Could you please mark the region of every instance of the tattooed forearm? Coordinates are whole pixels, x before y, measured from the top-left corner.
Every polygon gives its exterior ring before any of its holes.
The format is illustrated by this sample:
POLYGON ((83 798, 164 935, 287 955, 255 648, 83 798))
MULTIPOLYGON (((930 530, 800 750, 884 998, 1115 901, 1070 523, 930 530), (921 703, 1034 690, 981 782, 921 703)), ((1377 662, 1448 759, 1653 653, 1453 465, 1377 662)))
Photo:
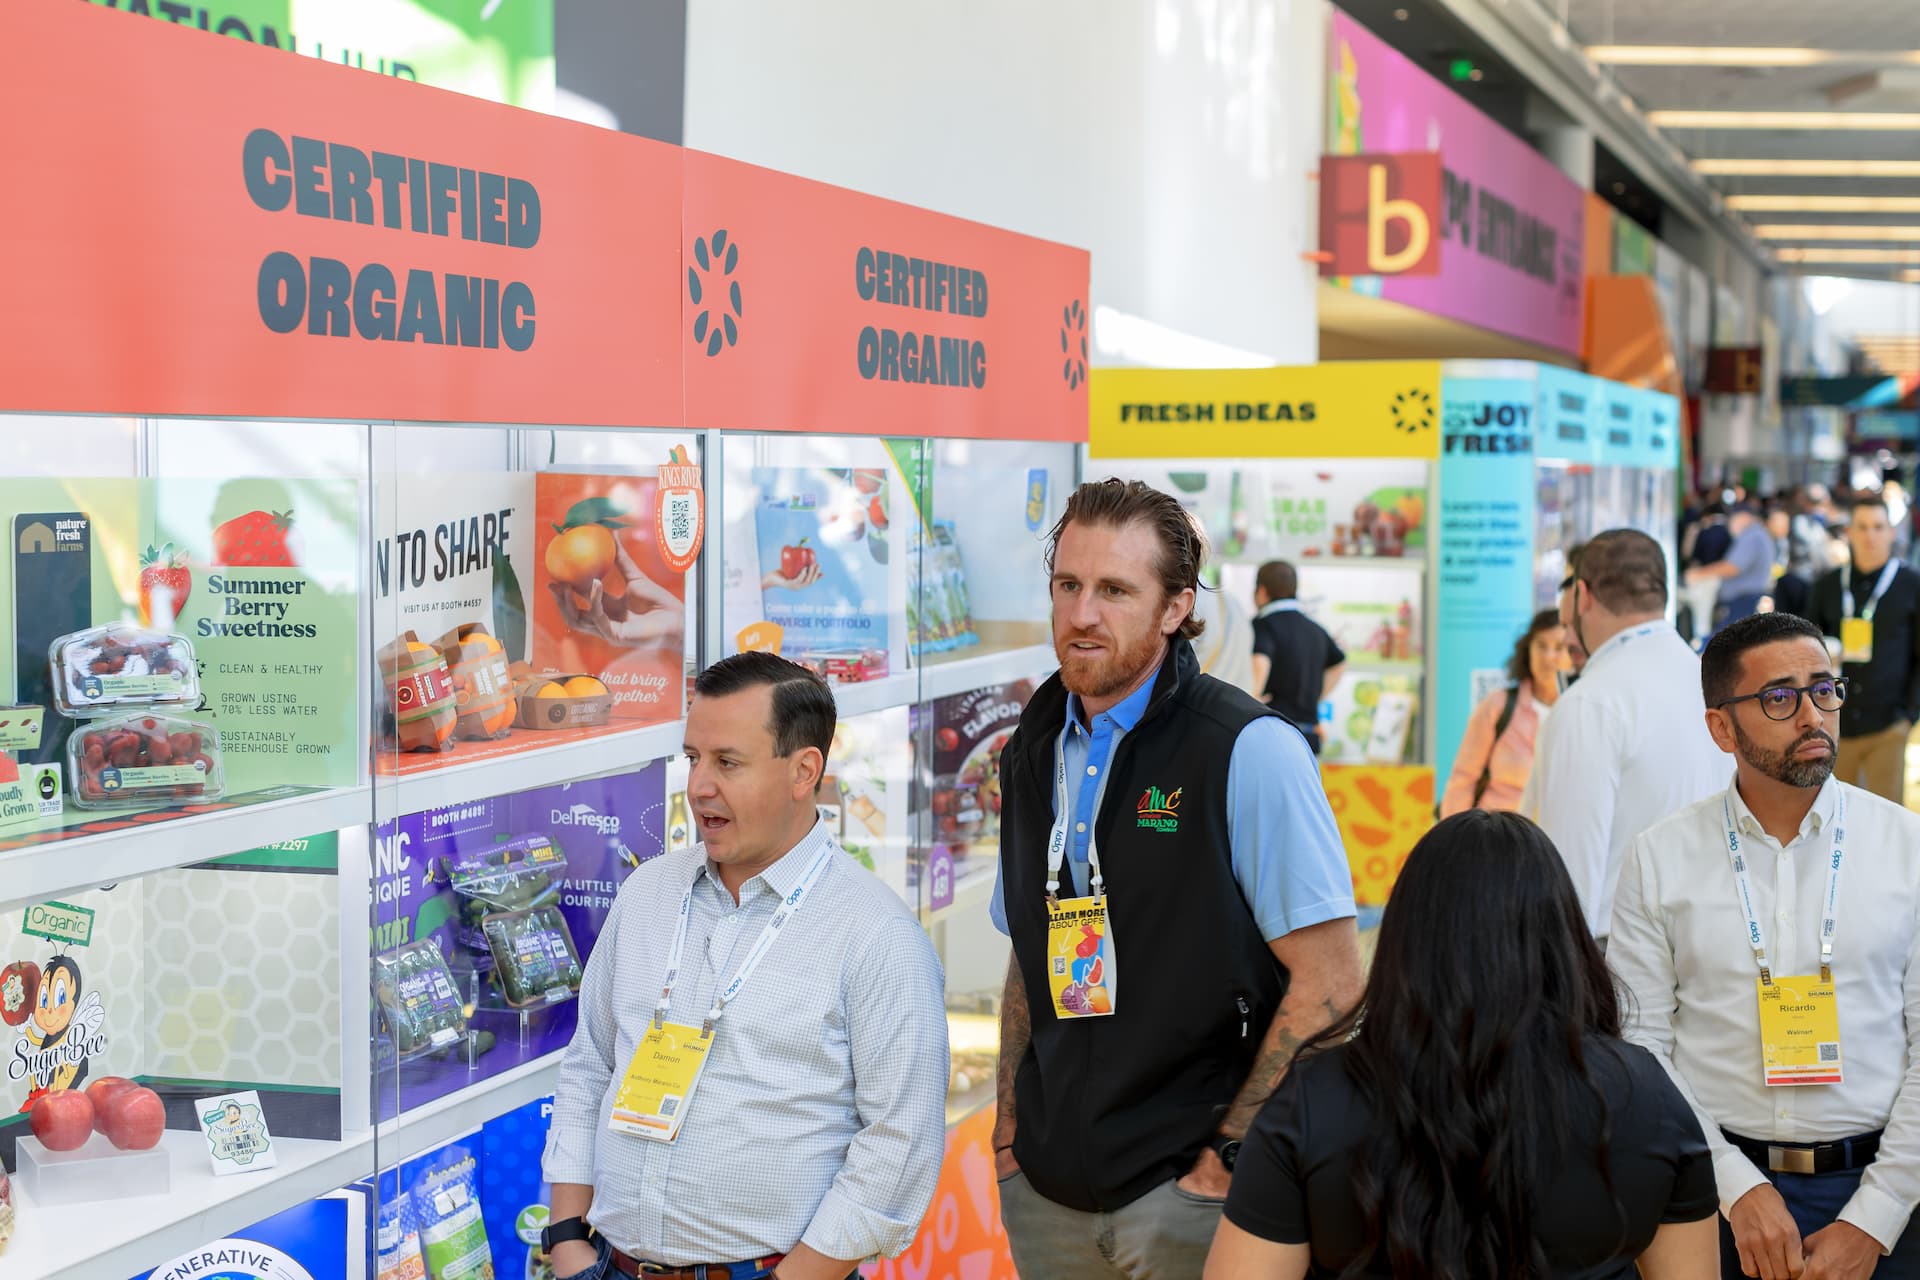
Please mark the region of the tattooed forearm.
POLYGON ((1263 1105, 1276 1089, 1296 1054, 1305 1043, 1339 1019, 1345 1011, 1330 997, 1323 996, 1315 1002, 1309 994, 1295 990, 1289 992, 1268 1030, 1249 1076, 1220 1124, 1220 1131, 1231 1138, 1243 1138, 1263 1105))
POLYGON ((1014 1082, 1017 1071, 1031 1041, 1030 1011, 1017 960, 1010 958, 1000 1014, 1000 1036, 997 1072, 997 1094, 998 1108, 993 1143, 996 1150, 1011 1146, 1016 1129, 1014 1082))

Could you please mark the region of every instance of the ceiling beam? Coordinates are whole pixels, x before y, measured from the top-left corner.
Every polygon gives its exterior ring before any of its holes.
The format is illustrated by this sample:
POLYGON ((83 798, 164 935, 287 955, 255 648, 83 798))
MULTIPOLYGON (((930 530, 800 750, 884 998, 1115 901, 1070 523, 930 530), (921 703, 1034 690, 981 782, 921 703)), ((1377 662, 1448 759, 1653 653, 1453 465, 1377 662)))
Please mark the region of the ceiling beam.
POLYGON ((1920 50, 1871 51, 1757 47, 1634 45, 1591 45, 1584 52, 1597 63, 1619 66, 1661 67, 1743 67, 1780 68, 1822 66, 1877 68, 1920 66, 1920 50))

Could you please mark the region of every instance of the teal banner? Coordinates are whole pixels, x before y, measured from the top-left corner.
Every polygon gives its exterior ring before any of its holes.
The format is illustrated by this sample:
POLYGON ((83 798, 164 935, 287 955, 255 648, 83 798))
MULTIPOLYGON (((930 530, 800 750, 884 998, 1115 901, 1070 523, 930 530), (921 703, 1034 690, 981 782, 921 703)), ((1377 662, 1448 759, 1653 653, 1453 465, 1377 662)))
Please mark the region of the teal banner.
POLYGON ((1445 377, 1442 388, 1442 452, 1439 475, 1437 652, 1432 696, 1436 719, 1436 791, 1443 791, 1477 696, 1503 685, 1502 669, 1531 616, 1535 513, 1534 455, 1541 419, 1538 386, 1530 369, 1524 377, 1445 377))

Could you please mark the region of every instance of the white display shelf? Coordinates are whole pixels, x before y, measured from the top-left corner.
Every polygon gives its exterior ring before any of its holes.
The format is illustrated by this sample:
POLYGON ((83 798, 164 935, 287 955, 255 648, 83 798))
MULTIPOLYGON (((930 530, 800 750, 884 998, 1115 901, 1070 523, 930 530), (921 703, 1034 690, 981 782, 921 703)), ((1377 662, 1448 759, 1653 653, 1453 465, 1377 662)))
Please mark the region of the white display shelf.
POLYGON ((678 753, 683 743, 684 721, 678 720, 641 728, 510 753, 401 776, 377 775, 374 784, 376 821, 385 824, 400 816, 633 768, 678 753))
MULTIPOLYGON (((107 832, 80 833, 0 853, 0 906, 53 899, 82 889, 121 882, 158 871, 194 864, 288 840, 366 823, 373 799, 365 786, 264 801, 215 812, 144 823, 107 832)), ((109 819, 119 816, 105 811, 87 816, 109 819)))
POLYGON ((900 674, 871 681, 832 685, 839 716, 850 717, 892 707, 923 702, 1017 679, 1042 677, 1055 669, 1058 663, 1051 644, 980 652, 976 655, 932 662, 900 674))
POLYGON ((201 1134, 169 1129, 161 1142, 173 1161, 171 1194, 44 1208, 21 1197, 17 1234, 0 1263, 0 1274, 11 1280, 123 1280, 271 1216, 373 1174, 378 1167, 390 1167, 436 1147, 501 1114, 553 1092, 560 1058, 556 1053, 414 1111, 375 1130, 363 1130, 342 1141, 279 1140, 278 1167, 261 1173, 214 1177, 201 1134))
POLYGON ((1403 570, 1425 574, 1428 568, 1426 552, 1401 557, 1301 556, 1292 560, 1299 572, 1319 568, 1395 570, 1403 570))
POLYGON ((1422 676, 1427 668, 1424 659, 1383 659, 1366 655, 1349 655, 1345 664, 1348 671, 1422 676))

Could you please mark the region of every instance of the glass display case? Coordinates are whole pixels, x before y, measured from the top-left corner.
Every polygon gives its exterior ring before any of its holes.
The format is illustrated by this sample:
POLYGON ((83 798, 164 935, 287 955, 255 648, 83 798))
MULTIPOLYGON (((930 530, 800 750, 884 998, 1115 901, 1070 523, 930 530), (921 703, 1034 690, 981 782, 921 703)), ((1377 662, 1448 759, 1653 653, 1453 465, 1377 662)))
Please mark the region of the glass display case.
MULTIPOLYGON (((126 1280, 239 1232, 321 1275, 358 1273, 368 1256, 439 1277, 447 1248, 536 1277, 544 1107, 608 910, 634 868, 693 839, 681 748, 691 678, 743 648, 776 650, 822 673, 840 710, 819 811, 848 854, 898 893, 933 935, 950 977, 953 1118, 980 1125, 1007 949, 987 920, 996 863, 997 749, 1052 661, 1042 543, 1075 480, 1086 421, 1086 253, 741 164, 79 5, 0 10, 0 38, 47 55, 0 84, 0 104, 20 119, 117 118, 82 163, 28 129, 0 136, 7 172, 43 197, 0 207, 15 299, 0 317, 0 521, 0 1052, 0 1270, 9 1277, 126 1280), (431 211, 338 218, 324 181, 365 147, 448 159, 431 211), (236 92, 274 118, 336 121, 335 171, 267 128, 233 136, 236 92), (965 288, 924 296, 877 287, 879 263, 965 288), (101 222, 131 188, 146 193, 138 238, 101 222)), ((974 1137, 956 1137, 940 1196, 967 1197, 974 1137)))

